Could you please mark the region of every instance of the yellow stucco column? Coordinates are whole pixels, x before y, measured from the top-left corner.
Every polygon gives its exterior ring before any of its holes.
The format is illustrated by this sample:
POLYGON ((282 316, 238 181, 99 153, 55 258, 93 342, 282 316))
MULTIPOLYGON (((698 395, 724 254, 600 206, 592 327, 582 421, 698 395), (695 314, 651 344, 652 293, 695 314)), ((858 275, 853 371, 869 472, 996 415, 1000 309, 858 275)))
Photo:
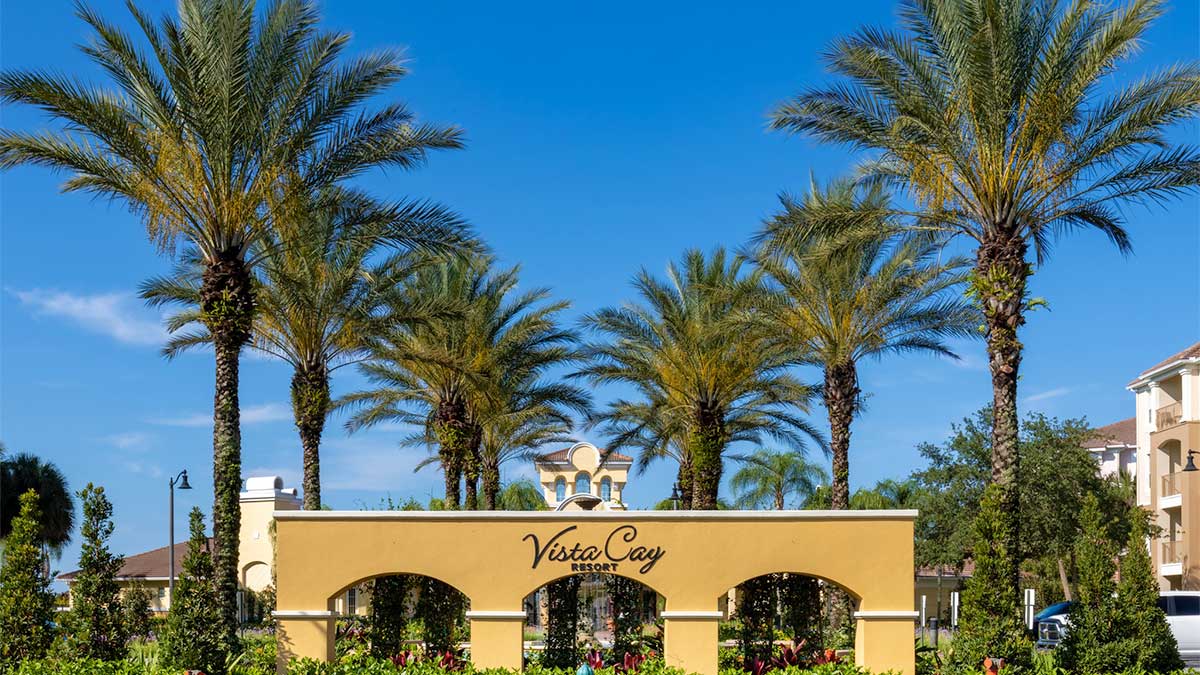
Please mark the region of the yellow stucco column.
POLYGON ((666 610, 661 613, 664 623, 664 658, 666 665, 679 668, 689 674, 708 675, 716 675, 718 671, 718 655, 717 651, 718 623, 722 616, 720 611, 698 611, 666 610))
POLYGON ((519 670, 523 667, 523 631, 526 612, 518 610, 484 611, 470 610, 465 613, 470 622, 470 661, 477 669, 500 668, 519 670))
POLYGON ((277 611, 273 613, 276 623, 277 669, 280 674, 286 672, 287 662, 294 658, 310 658, 322 661, 332 661, 335 656, 336 612, 328 610, 323 611, 277 611))
POLYGON ((916 611, 861 611, 854 614, 857 621, 855 648, 855 663, 873 672, 895 671, 905 675, 915 675, 914 622, 919 616, 916 611))

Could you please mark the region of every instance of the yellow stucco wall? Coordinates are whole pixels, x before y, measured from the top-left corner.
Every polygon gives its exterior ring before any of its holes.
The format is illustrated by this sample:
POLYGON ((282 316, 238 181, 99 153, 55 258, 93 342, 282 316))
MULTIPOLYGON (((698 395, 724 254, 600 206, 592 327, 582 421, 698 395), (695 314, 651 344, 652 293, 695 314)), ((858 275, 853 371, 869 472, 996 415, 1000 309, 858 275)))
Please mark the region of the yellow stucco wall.
POLYGON ((666 662, 701 675, 717 673, 716 629, 720 615, 718 598, 743 581, 769 572, 799 572, 836 582, 859 599, 857 661, 875 671, 914 672, 913 635, 913 511, 679 512, 276 512, 277 598, 281 660, 297 655, 324 659, 332 650, 332 603, 349 585, 381 575, 404 573, 430 575, 454 586, 470 598, 471 658, 478 665, 521 668, 522 598, 550 581, 576 572, 599 571, 630 576, 665 597, 666 662), (535 562, 535 544, 546 553, 535 562))

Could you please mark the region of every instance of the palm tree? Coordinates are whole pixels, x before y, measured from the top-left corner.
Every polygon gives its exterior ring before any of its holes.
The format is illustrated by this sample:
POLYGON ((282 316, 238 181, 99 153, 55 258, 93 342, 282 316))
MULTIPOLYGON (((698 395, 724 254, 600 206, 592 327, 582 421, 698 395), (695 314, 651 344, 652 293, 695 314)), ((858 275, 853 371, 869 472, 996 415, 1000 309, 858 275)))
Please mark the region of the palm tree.
POLYGON ((338 66, 350 39, 348 34, 320 32, 316 7, 304 0, 278 0, 257 14, 252 0, 179 0, 179 18, 164 16, 158 24, 130 3, 130 10, 150 48, 148 54, 125 32, 82 4, 77 12, 96 34, 82 50, 110 76, 116 91, 54 73, 7 71, 0 75, 0 100, 37 106, 64 127, 41 133, 0 130, 0 169, 35 163, 72 174, 63 189, 121 200, 144 220, 149 238, 163 252, 173 252, 180 241, 192 246, 204 264, 200 295, 201 318, 211 336, 216 360, 213 444, 215 570, 227 645, 236 645, 241 444, 238 390, 240 350, 251 339, 256 301, 249 252, 272 232, 279 218, 302 197, 378 166, 411 168, 423 163, 430 150, 461 147, 457 129, 415 123, 412 113, 396 102, 368 112, 363 105, 407 74, 399 52, 390 50, 353 58, 338 66))
MULTIPOLYGON (((304 509, 320 510, 320 442, 331 405, 330 379, 334 371, 363 357, 367 337, 377 330, 381 313, 394 289, 403 283, 424 260, 410 252, 457 254, 474 248, 462 224, 442 208, 418 201, 379 205, 358 194, 342 190, 329 190, 314 197, 311 207, 302 210, 296 222, 277 222, 277 238, 264 249, 255 279, 257 305, 250 347, 292 366, 291 395, 294 418, 303 451, 304 509)), ((163 351, 170 358, 196 345, 211 344, 211 335, 202 322, 199 306, 203 267, 197 255, 186 258, 171 276, 155 278, 143 284, 141 295, 152 304, 179 304, 186 308, 167 322, 173 337, 163 351)), ((436 309, 425 304, 406 308, 407 316, 392 302, 390 320, 422 321, 436 315, 436 309)))
POLYGON ((821 467, 807 462, 802 455, 794 452, 783 452, 761 449, 750 455, 737 455, 730 457, 743 465, 731 478, 730 485, 735 494, 735 503, 738 508, 762 508, 767 507, 783 511, 788 495, 795 495, 802 504, 811 497, 821 485, 829 483, 829 476, 821 467))
MULTIPOLYGON (((1148 29, 1166 11, 1163 0, 1138 0, 1116 10, 1105 3, 1078 0, 1062 7, 1052 0, 911 0, 902 7, 900 32, 870 28, 836 42, 829 51, 829 68, 844 80, 803 92, 771 113, 773 127, 871 151, 873 158, 862 167, 863 176, 905 188, 919 206, 913 226, 968 238, 976 247, 971 289, 984 313, 993 393, 993 479, 1001 484, 1005 513, 1019 513, 1016 483, 1019 462, 1017 392, 1022 345, 1017 336, 1031 302, 1026 285, 1033 269, 1026 257, 1031 245, 1039 264, 1044 262, 1054 238, 1076 228, 1096 228, 1124 252, 1131 248, 1119 207, 1126 202, 1161 202, 1200 184, 1200 149, 1172 145, 1166 134, 1172 125, 1194 118, 1200 110, 1200 66, 1195 61, 1176 64, 1123 86, 1111 87, 1111 76, 1138 48, 1148 29)), ((1017 550, 1018 528, 1014 521, 1007 550, 1017 550)), ((1018 581, 1015 565, 1010 571, 1014 588, 1018 581)))
POLYGON ((402 306, 416 305, 421 299, 459 308, 454 315, 415 325, 408 322, 395 322, 371 340, 368 357, 359 367, 375 388, 347 394, 338 404, 356 410, 346 425, 351 432, 387 421, 417 426, 421 431, 408 441, 438 448, 438 460, 444 472, 447 506, 458 509, 461 501, 460 482, 465 477, 468 510, 478 508, 475 490, 482 466, 481 447, 484 441, 484 424, 506 396, 513 396, 525 406, 548 405, 586 410, 589 401, 582 391, 541 379, 546 370, 574 362, 576 335, 558 325, 559 314, 569 306, 567 302, 547 302, 550 292, 540 288, 516 295, 518 268, 492 271, 493 260, 482 255, 469 259, 455 259, 419 270, 398 295, 402 306))
POLYGON ((896 481, 891 479, 885 479, 869 489, 863 488, 856 490, 851 499, 851 508, 858 510, 897 509, 915 508, 922 494, 921 489, 917 482, 913 480, 896 481))
MULTIPOLYGON (((513 510, 512 506, 500 506, 504 501, 501 491, 501 465, 512 460, 527 461, 536 457, 540 448, 550 443, 573 442, 571 420, 556 404, 523 402, 522 397, 515 397, 507 404, 486 414, 481 425, 481 479, 485 510, 501 508, 513 510)), ((584 409, 590 404, 586 396, 578 393, 584 409)), ((506 489, 518 485, 512 482, 506 489)))
POLYGON ((496 508, 512 511, 531 511, 544 510, 548 508, 540 487, 534 482, 527 480, 520 480, 507 484, 500 493, 496 508))
MULTIPOLYGON (((663 401, 633 401, 619 399, 610 403, 605 410, 594 416, 589 424, 600 425, 600 432, 611 440, 609 445, 613 448, 629 448, 636 452, 635 470, 641 476, 657 461, 663 459, 672 460, 677 464, 677 476, 674 488, 678 493, 678 499, 671 507, 685 510, 692 509, 692 461, 688 448, 686 426, 666 413, 663 401)), ((747 437, 731 439, 731 442, 751 439, 747 437)))
MULTIPOLYGON (((746 307, 759 289, 758 279, 742 277, 740 259, 728 260, 720 248, 709 257, 698 251, 687 252, 680 265, 669 264, 665 282, 643 270, 634 281, 644 303, 603 309, 584 318, 586 326, 609 339, 588 345, 586 352, 590 363, 577 374, 597 384, 621 383, 633 386, 644 399, 639 409, 645 417, 664 416, 663 429, 683 434, 691 462, 692 508, 710 510, 715 508, 722 474, 722 455, 734 439, 756 440, 765 436, 802 448, 806 437, 820 438, 813 427, 789 411, 789 403, 803 410, 814 391, 787 372, 796 355, 791 347, 756 330, 737 327, 731 317, 746 307)), ((600 423, 628 413, 621 401, 593 420, 600 423)), ((641 432, 636 428, 609 443, 609 451, 617 449, 641 432)), ((650 429, 644 418, 639 429, 650 429)))
MULTIPOLYGON (((57 556, 70 540, 75 516, 74 503, 65 478, 61 472, 53 463, 44 461, 29 453, 20 453, 14 456, 0 460, 0 540, 6 539, 10 534, 13 520, 20 513, 19 502, 21 495, 32 489, 37 493, 41 530, 38 540, 57 556)), ((4 447, 0 444, 0 456, 4 447)))
POLYGON ((850 507, 849 464, 851 424, 860 402, 858 365, 863 359, 908 352, 926 352, 957 358, 944 341, 948 338, 974 336, 980 321, 972 306, 956 291, 964 280, 966 261, 959 259, 940 261, 941 249, 930 236, 886 237, 875 230, 860 236, 820 236, 830 227, 821 219, 829 213, 879 213, 887 208, 888 196, 877 187, 861 190, 848 181, 838 181, 823 190, 815 186, 804 201, 784 200, 784 211, 771 220, 757 238, 760 243, 756 261, 775 286, 756 310, 752 320, 764 322, 780 341, 791 343, 809 362, 821 366, 825 375, 822 395, 829 418, 833 458, 832 509, 845 509, 850 507))

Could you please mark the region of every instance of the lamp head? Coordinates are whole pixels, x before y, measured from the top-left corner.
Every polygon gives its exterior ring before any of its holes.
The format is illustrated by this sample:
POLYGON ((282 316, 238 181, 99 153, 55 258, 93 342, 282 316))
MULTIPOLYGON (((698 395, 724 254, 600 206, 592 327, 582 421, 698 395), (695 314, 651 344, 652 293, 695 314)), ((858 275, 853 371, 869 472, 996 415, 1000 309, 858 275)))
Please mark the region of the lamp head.
POLYGON ((181 473, 181 481, 178 488, 182 490, 187 490, 192 489, 188 481, 187 471, 183 470, 181 473))
POLYGON ((1197 452, 1193 450, 1189 450, 1187 454, 1187 461, 1185 466, 1181 471, 1188 472, 1192 472, 1200 470, 1197 467, 1194 462, 1193 456, 1197 452))
POLYGON ((679 484, 675 483, 672 487, 672 492, 670 498, 673 501, 677 501, 680 499, 679 488, 679 484))

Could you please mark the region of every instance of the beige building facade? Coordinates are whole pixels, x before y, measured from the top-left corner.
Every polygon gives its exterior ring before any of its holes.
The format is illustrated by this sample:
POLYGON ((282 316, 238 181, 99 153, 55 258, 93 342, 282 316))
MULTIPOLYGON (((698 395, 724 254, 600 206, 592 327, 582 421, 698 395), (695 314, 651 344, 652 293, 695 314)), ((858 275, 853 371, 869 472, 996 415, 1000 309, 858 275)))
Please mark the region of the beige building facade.
POLYGON ((534 461, 544 499, 551 510, 579 510, 624 511, 626 507, 621 498, 632 463, 632 458, 615 452, 606 453, 590 443, 582 442, 565 449, 543 455, 534 461))
MULTIPOLYGON (((295 488, 285 488, 282 478, 275 476, 247 478, 244 492, 240 492, 241 526, 239 542, 239 581, 243 587, 256 592, 262 591, 273 584, 273 521, 275 512, 299 510, 303 506, 295 488)), ((169 587, 170 549, 165 546, 127 557, 116 578, 124 593, 137 585, 151 590, 151 611, 160 615, 170 609, 169 587)), ((175 569, 178 576, 188 549, 187 532, 176 529, 176 536, 182 538, 174 547, 175 569)), ((73 571, 57 577, 67 584, 69 593, 78 571, 73 571)), ((180 509, 186 514, 186 506, 180 509)))
POLYGON ((1200 341, 1140 374, 1128 387, 1136 396, 1137 495, 1139 504, 1152 512, 1154 520, 1161 529, 1161 535, 1149 543, 1152 559, 1162 590, 1200 590, 1200 472, 1189 467, 1189 451, 1200 451, 1200 341))

